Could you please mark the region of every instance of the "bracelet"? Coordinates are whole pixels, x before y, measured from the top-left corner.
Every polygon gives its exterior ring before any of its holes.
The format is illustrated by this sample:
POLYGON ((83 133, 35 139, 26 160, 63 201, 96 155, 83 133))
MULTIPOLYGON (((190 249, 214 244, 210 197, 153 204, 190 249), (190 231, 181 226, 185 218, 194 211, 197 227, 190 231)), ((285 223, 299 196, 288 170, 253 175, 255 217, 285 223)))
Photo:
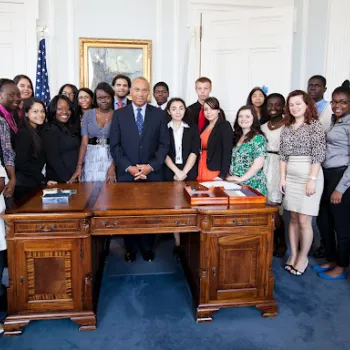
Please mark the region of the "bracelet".
POLYGON ((314 181, 318 178, 313 176, 309 176, 307 177, 311 180, 315 180, 314 181))

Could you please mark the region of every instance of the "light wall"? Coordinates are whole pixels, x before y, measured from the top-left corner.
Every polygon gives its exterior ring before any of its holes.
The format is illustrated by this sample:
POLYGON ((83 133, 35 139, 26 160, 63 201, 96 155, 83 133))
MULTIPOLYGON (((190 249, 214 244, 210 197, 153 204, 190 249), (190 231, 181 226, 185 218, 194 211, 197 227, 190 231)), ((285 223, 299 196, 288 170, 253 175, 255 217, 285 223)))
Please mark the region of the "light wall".
MULTIPOLYGON (((217 2, 213 0, 133 0, 126 1, 116 0, 38 0, 39 6, 37 24, 48 27, 47 44, 47 55, 51 92, 53 96, 63 84, 69 82, 79 85, 79 37, 88 37, 142 39, 151 39, 153 46, 152 73, 152 84, 163 79, 169 84, 171 96, 178 95, 185 98, 192 86, 188 81, 189 41, 194 29, 193 24, 198 25, 201 7, 216 9, 217 2)), ((341 83, 334 70, 339 61, 344 78, 349 75, 350 49, 339 49, 345 46, 341 44, 347 37, 339 36, 336 25, 341 14, 344 18, 344 24, 347 20, 340 7, 346 7, 346 0, 340 0, 335 3, 330 0, 294 0, 294 35, 292 67, 292 88, 306 88, 307 78, 314 74, 325 74, 330 82, 329 91, 341 83), (328 42, 331 31, 331 44, 337 38, 337 45, 341 55, 330 54, 328 42), (329 8, 336 15, 330 17, 329 8)), ((293 0, 266 0, 263 4, 268 7, 281 6, 293 0)), ((244 2, 238 0, 220 0, 220 3, 232 7, 239 6, 244 2)), ((257 0, 246 0, 244 7, 252 5, 260 6, 261 2, 257 0)), ((35 58, 31 56, 27 58, 34 62, 35 58)), ((31 52, 35 52, 32 47, 31 52)))

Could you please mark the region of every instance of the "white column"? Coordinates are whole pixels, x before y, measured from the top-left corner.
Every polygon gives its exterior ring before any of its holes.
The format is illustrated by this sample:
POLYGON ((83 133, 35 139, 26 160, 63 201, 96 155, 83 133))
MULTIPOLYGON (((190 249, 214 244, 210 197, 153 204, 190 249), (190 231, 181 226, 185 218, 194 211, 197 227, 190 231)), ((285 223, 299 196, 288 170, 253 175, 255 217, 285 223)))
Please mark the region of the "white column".
POLYGON ((350 23, 349 19, 350 7, 350 1, 346 0, 339 0, 335 1, 329 1, 329 6, 328 10, 329 16, 329 28, 327 42, 326 67, 326 74, 328 89, 327 94, 328 100, 330 97, 333 90, 340 85, 346 79, 350 79, 350 23))

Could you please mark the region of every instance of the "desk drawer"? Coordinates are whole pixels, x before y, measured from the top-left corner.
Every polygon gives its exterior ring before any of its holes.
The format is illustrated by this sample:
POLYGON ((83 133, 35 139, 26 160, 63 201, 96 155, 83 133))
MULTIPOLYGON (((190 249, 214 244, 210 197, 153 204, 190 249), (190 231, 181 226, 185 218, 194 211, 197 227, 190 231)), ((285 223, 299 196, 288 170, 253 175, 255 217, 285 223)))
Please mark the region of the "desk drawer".
POLYGON ((249 226, 264 226, 268 225, 268 216, 266 215, 227 215, 229 216, 221 215, 216 215, 212 217, 212 226, 215 227, 226 227, 249 226))
POLYGON ((157 215, 153 216, 120 216, 105 218, 95 218, 95 229, 117 229, 134 228, 138 229, 143 228, 150 228, 173 227, 196 227, 196 215, 177 215, 173 216, 161 215, 157 215))
POLYGON ((33 221, 15 222, 15 233, 46 233, 67 232, 71 232, 80 231, 80 224, 79 220, 71 220, 63 221, 65 220, 55 221, 48 221, 33 221))

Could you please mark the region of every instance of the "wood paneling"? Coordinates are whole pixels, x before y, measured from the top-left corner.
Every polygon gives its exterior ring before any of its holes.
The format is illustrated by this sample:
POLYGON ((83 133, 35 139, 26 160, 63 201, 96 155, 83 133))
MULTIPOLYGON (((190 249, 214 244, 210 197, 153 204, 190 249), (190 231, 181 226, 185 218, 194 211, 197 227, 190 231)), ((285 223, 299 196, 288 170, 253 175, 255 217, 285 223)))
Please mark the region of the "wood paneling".
POLYGON ((223 307, 242 306, 256 306, 264 317, 277 316, 277 304, 273 297, 272 251, 273 231, 273 215, 277 208, 263 205, 191 207, 184 197, 183 183, 170 182, 166 183, 85 184, 59 185, 64 188, 68 187, 78 189, 77 195, 73 195, 69 204, 55 205, 49 208, 41 203, 41 192, 39 191, 19 206, 13 208, 4 216, 6 224, 6 235, 8 246, 10 285, 8 289, 8 316, 5 321, 5 335, 18 335, 31 320, 43 319, 68 318, 80 325, 80 330, 96 330, 96 312, 100 283, 106 252, 103 235, 182 232, 182 241, 185 247, 185 253, 181 260, 191 289, 196 310, 196 322, 208 322, 212 320, 212 314, 223 307))

